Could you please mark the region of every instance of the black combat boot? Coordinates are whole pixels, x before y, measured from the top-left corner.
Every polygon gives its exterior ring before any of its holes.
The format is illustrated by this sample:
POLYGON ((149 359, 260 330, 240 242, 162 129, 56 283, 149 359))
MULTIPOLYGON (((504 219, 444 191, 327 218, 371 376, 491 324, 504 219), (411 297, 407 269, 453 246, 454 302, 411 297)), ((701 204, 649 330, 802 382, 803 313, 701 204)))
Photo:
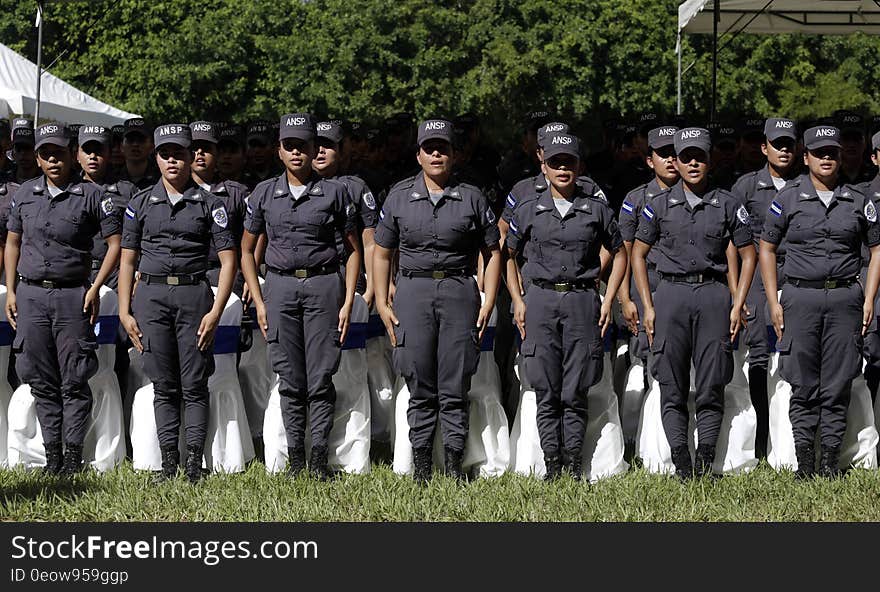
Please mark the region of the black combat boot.
POLYGON ((830 479, 835 479, 840 477, 842 473, 838 467, 839 462, 840 450, 839 446, 831 448, 823 445, 821 448, 821 454, 819 472, 820 476, 830 479))
POLYGON ((565 456, 565 469, 567 469, 573 480, 582 481, 582 456, 580 452, 566 451, 565 456))
POLYGON ((445 463, 445 474, 460 482, 466 481, 466 477, 462 469, 463 455, 463 451, 447 447, 443 448, 445 453, 444 459, 445 463))
POLYGON ((326 446, 312 446, 309 461, 309 468, 311 473, 320 481, 328 481, 335 476, 328 466, 328 450, 326 446))
POLYGON ((795 449, 798 467, 795 473, 796 479, 806 479, 815 475, 815 450, 813 444, 796 444, 795 449))
POLYGON ((426 485, 431 480, 433 468, 432 447, 429 446, 420 448, 413 448, 413 461, 414 467, 413 480, 422 485, 426 485))
POLYGON ((672 460, 676 469, 675 474, 683 483, 694 478, 694 472, 692 462, 690 455, 689 450, 687 445, 682 445, 671 449, 672 460))
POLYGON ((187 445, 187 457, 185 465, 185 473, 188 479, 191 484, 197 484, 203 477, 202 470, 203 448, 199 446, 187 445))
POLYGON ((65 448, 63 463, 61 470, 61 475, 66 476, 72 476, 83 471, 85 467, 83 463, 83 445, 78 445, 68 444, 65 448))
POLYGON ((558 454, 550 455, 545 454, 544 459, 545 465, 545 469, 544 481, 551 482, 557 480, 561 476, 562 470, 562 459, 558 454))
POLYGON ((44 444, 46 459, 46 464, 42 470, 44 475, 59 475, 63 466, 63 447, 62 442, 58 441, 44 444))
POLYGON ((306 468, 306 460, 305 449, 302 447, 288 447, 288 458, 289 462, 287 470, 287 475, 291 478, 295 478, 303 472, 306 468))
POLYGON ((157 480, 159 482, 175 478, 178 472, 180 463, 180 455, 178 445, 161 446, 161 462, 162 468, 157 480))
POLYGON ((253 462, 264 462, 264 444, 262 436, 257 437, 252 438, 255 455, 253 462))
POLYGON ((715 476, 712 467, 715 457, 715 448, 716 447, 704 444, 697 447, 695 455, 694 472, 695 476, 698 478, 706 476, 715 476))

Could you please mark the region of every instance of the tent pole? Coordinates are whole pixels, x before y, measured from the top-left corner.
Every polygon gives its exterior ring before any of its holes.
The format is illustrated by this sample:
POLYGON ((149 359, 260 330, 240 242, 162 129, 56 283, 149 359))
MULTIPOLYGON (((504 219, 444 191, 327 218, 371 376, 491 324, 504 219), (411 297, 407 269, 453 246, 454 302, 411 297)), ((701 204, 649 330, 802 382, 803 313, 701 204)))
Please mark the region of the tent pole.
POLYGON ((676 111, 677 115, 681 115, 682 111, 682 58, 681 35, 680 28, 677 35, 677 44, 676 48, 677 58, 677 109, 676 111))
POLYGON ((43 16, 43 0, 37 0, 38 37, 37 44, 37 69, 36 92, 36 98, 34 116, 34 123, 35 129, 39 124, 39 118, 41 91, 42 59, 43 16))
POLYGON ((718 56, 718 25, 720 18, 720 6, 721 0, 714 0, 713 5, 713 43, 712 47, 713 55, 712 78, 712 86, 711 119, 715 121, 717 113, 717 78, 718 56))

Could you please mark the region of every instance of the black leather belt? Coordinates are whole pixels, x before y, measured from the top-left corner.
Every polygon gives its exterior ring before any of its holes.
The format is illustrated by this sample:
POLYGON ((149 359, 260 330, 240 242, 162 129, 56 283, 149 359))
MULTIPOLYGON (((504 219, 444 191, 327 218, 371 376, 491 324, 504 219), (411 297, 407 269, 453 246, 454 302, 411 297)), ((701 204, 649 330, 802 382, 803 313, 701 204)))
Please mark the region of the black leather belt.
POLYGON ((206 281, 206 276, 204 272, 192 274, 172 275, 159 275, 149 274, 140 272, 140 280, 146 284, 162 284, 174 286, 181 285, 194 285, 206 281))
POLYGON ((423 271, 401 270, 401 274, 405 277, 410 278, 429 278, 437 280, 440 280, 452 277, 460 277, 471 276, 475 274, 470 270, 463 269, 458 269, 454 270, 439 270, 423 271))
POLYGON ((544 289, 553 290, 560 292, 566 292, 578 290, 597 290, 596 281, 586 281, 582 280, 563 282, 554 282, 546 280, 535 279, 530 283, 544 289))
POLYGON ((716 282, 726 283, 727 280, 726 275, 713 271, 707 271, 702 273, 682 274, 672 274, 660 272, 659 273, 661 279, 670 282, 692 284, 702 284, 715 281, 716 282))
POLYGON ((337 265, 326 265, 318 267, 284 270, 273 267, 267 267, 268 271, 277 275, 294 277, 304 279, 316 276, 325 275, 338 272, 340 267, 337 265))
POLYGON ((81 287, 86 284, 85 280, 67 280, 63 281, 59 280, 34 280, 19 276, 20 281, 29 285, 42 287, 48 289, 55 289, 66 288, 81 287))
POLYGON ((796 287, 802 287, 818 289, 833 289, 837 288, 848 287, 858 282, 858 278, 852 278, 832 280, 833 279, 821 280, 808 280, 792 278, 786 278, 786 282, 796 287))

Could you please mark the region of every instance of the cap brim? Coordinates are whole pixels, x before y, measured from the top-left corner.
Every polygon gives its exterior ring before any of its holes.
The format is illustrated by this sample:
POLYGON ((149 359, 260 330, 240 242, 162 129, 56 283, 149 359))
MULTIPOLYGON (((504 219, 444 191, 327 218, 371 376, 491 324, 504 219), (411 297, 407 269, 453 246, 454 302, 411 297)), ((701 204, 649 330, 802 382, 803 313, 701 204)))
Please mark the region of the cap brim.
POLYGON ((279 140, 290 139, 299 139, 307 142, 315 139, 315 134, 311 132, 304 130, 295 130, 281 131, 279 135, 279 140))
POLYGON ((34 144, 34 148, 37 149, 45 145, 52 144, 61 147, 66 147, 70 145, 69 141, 70 140, 66 141, 60 138, 51 137, 49 138, 45 138, 34 144))
POLYGON ((791 140, 797 141, 797 135, 792 131, 788 131, 782 130, 776 131, 774 130, 766 135, 766 140, 773 141, 783 137, 793 139, 791 140))
POLYGON ((89 142, 97 142, 103 145, 110 144, 111 138, 99 136, 89 135, 84 135, 77 138, 77 142, 79 145, 83 145, 89 142))
POLYGON ((163 146, 171 145, 175 145, 184 148, 189 148, 191 145, 191 141, 186 139, 180 138, 173 139, 166 139, 156 146, 156 150, 163 146))
POLYGON ((192 138, 192 142, 201 141, 216 144, 218 143, 218 138, 211 136, 207 136, 199 134, 193 134, 192 138))
POLYGON ((580 155, 577 150, 573 149, 570 145, 556 145, 545 148, 543 155, 545 160, 558 155, 569 155, 580 159, 580 155))
MULTIPOLYGON (((712 144, 701 142, 702 143, 691 142, 689 143, 685 143, 682 145, 675 147, 676 153, 678 154, 690 149, 697 149, 703 152, 707 155, 711 153, 712 144)), ((723 140, 718 142, 719 144, 723 143, 723 140)))
POLYGON ((667 140, 660 140, 653 142, 649 142, 649 147, 655 150, 666 147, 670 146, 674 146, 674 138, 671 138, 667 140))
POLYGON ((838 140, 830 139, 824 139, 817 140, 813 143, 805 147, 810 151, 826 147, 834 147, 840 149, 841 145, 838 140))
POLYGON ((419 146, 423 145, 426 142, 433 140, 441 140, 446 142, 452 144, 453 138, 448 135, 434 133, 430 133, 419 139, 419 146))

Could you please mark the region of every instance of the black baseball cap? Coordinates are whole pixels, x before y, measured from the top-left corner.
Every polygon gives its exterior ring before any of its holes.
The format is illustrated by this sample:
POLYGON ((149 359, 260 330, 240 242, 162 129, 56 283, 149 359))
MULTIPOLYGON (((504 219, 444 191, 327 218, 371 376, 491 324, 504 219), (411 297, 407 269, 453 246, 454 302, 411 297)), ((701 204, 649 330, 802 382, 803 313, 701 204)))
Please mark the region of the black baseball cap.
POLYGON ((124 135, 125 127, 123 124, 118 124, 111 127, 111 135, 114 141, 121 141, 124 135))
POLYGON ((841 148, 840 140, 841 132, 839 128, 829 125, 819 125, 806 130, 804 133, 804 144, 807 150, 814 150, 819 148, 831 146, 841 148))
POLYGON ((763 118, 751 116, 740 120, 739 127, 740 137, 747 141, 752 141, 754 142, 763 141, 765 137, 764 132, 764 128, 765 122, 763 118))
POLYGON ((192 133, 188 125, 181 123, 169 123, 158 126, 154 131, 154 144, 157 148, 165 144, 174 144, 186 148, 190 148, 192 141, 192 133))
POLYGON ((344 134, 342 126, 338 121, 321 121, 316 124, 316 134, 318 138, 325 138, 337 144, 344 139, 344 134))
POLYGON ((865 122, 863 116, 855 112, 847 110, 837 110, 833 116, 836 127, 839 129, 842 135, 850 131, 856 131, 864 136, 865 132, 865 122))
POLYGON ((123 125, 124 125, 123 137, 126 137, 132 134, 139 134, 148 140, 150 133, 150 129, 143 118, 131 118, 126 120, 123 125))
POLYGON ((880 147, 880 131, 877 132, 873 134, 871 141, 872 141, 872 151, 877 151, 880 147))
POLYGON ((418 127, 417 142, 420 147, 427 140, 438 139, 443 140, 452 144, 453 142, 453 123, 444 119, 430 119, 420 123, 418 127))
POLYGON ((711 121, 706 125, 706 129, 710 132, 710 138, 713 144, 719 147, 724 144, 735 146, 739 136, 736 127, 730 124, 720 121, 711 121))
POLYGON ((25 118, 15 118, 12 122, 12 126, 11 135, 13 143, 24 144, 33 147, 35 142, 35 135, 32 120, 25 118))
POLYGON ((312 115, 308 113, 292 113, 281 116, 279 123, 279 132, 278 136, 279 140, 295 138, 306 142, 313 141, 316 135, 316 122, 312 115))
POLYGON ((78 144, 81 146, 91 141, 97 142, 104 146, 109 145, 111 141, 111 130, 105 126, 97 125, 82 125, 78 131, 78 144))
POLYGON ((219 141, 217 126, 213 122, 207 121, 196 121, 189 124, 191 132, 191 141, 202 141, 215 144, 219 141))
POLYGON ((677 130, 674 141, 674 147, 677 155, 689 148, 696 148, 701 150, 708 154, 711 152, 712 145, 710 132, 706 128, 692 127, 677 130))
POLYGON ((772 142, 777 139, 784 137, 790 138, 797 141, 797 126, 795 121, 785 118, 768 118, 765 123, 764 128, 764 134, 767 140, 772 142))
POLYGON ((674 146, 676 134, 679 128, 671 125, 657 127, 648 131, 647 135, 649 147, 654 150, 669 146, 674 146))
POLYGON ((557 155, 565 154, 580 158, 580 141, 576 136, 565 133, 553 133, 544 138, 543 152, 544 160, 547 160, 557 155))
POLYGON ((244 146, 245 142, 243 129, 241 125, 230 123, 228 126, 220 130, 218 136, 218 144, 231 143, 238 147, 244 146))
POLYGON ((37 128, 35 136, 35 149, 39 149, 42 145, 51 144, 66 147, 70 146, 71 135, 68 128, 64 124, 57 122, 51 122, 42 125, 37 128))
POLYGON ((537 144, 539 148, 543 148, 543 145, 547 138, 552 134, 568 134, 570 130, 570 126, 566 123, 556 121, 558 122, 548 122, 541 126, 537 131, 537 144))
POLYGON ((263 120, 259 120, 248 123, 246 134, 246 142, 250 142, 250 140, 255 139, 261 140, 263 143, 268 144, 272 143, 272 138, 273 134, 270 122, 263 120))

